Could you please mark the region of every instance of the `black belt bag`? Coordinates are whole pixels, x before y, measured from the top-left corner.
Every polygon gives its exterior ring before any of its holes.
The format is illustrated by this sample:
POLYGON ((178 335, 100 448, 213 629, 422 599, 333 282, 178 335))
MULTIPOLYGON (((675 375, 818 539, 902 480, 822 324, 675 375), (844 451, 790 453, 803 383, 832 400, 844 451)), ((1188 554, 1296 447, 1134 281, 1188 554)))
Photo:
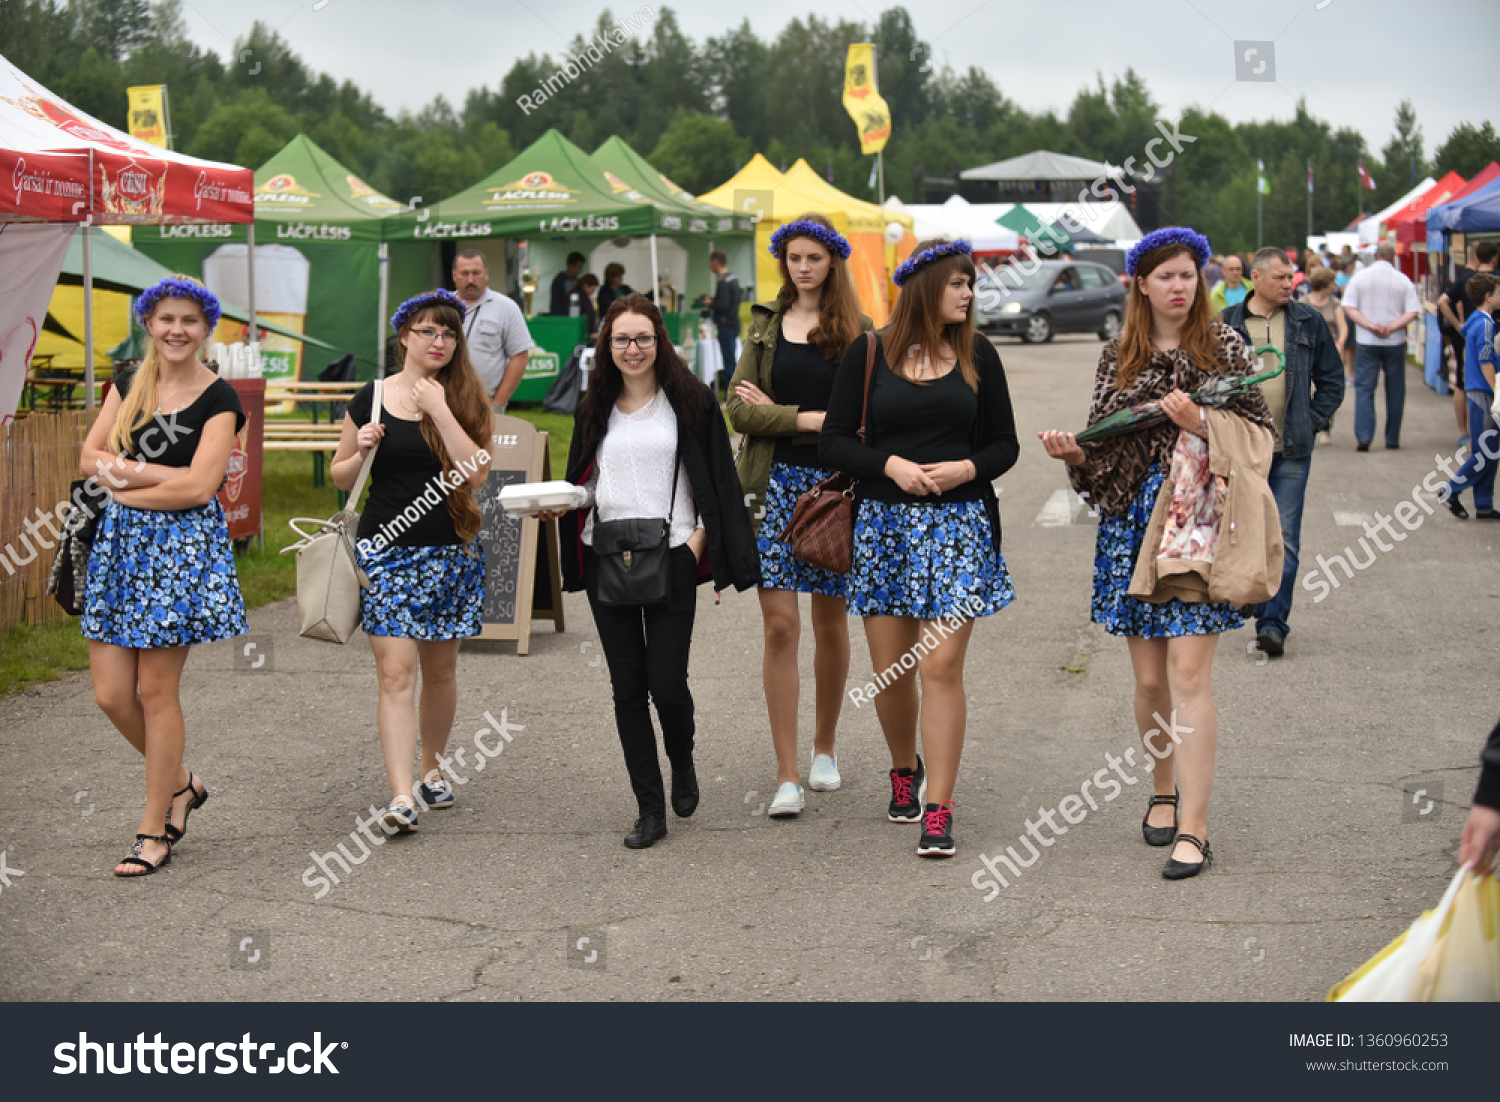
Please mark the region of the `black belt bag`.
POLYGON ((668 518, 627 518, 605 521, 596 520, 592 529, 592 547, 597 560, 597 599, 601 605, 611 606, 659 605, 668 603, 671 595, 670 528, 680 467, 680 457, 675 461, 668 518))

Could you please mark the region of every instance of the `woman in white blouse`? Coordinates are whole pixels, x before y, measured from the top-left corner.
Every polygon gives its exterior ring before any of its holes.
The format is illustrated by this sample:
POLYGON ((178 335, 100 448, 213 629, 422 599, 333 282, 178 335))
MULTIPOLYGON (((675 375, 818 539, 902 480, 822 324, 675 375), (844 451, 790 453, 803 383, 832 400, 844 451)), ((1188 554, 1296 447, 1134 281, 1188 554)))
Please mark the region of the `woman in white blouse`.
POLYGON ((584 506, 562 516, 564 588, 586 591, 609 670, 618 731, 639 814, 624 844, 646 849, 666 834, 665 794, 648 703, 654 702, 672 772, 671 806, 680 818, 692 815, 700 799, 694 764, 694 703, 686 680, 698 584, 713 579, 716 591, 732 585, 741 591, 759 583, 759 560, 731 454, 727 430, 712 392, 692 374, 671 343, 657 308, 641 295, 631 294, 613 303, 601 326, 589 389, 577 415, 568 464, 568 480, 588 491, 584 506), (605 604, 599 600, 598 563, 592 547, 596 524, 632 518, 666 518, 672 583, 665 603, 633 605, 605 604))

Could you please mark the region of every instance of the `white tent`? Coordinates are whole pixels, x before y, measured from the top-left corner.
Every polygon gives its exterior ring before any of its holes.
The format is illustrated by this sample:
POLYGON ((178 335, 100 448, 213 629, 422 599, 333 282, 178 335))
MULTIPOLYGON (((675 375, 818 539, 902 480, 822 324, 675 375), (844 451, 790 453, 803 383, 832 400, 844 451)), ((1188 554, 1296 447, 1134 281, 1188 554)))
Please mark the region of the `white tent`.
POLYGON ((1362 245, 1373 244, 1380 240, 1381 227, 1385 221, 1405 208, 1408 203, 1419 198, 1436 184, 1436 179, 1428 177, 1412 189, 1403 195, 1389 206, 1360 222, 1358 229, 1359 239, 1362 245))
POLYGON ((914 233, 919 240, 939 236, 968 240, 976 252, 1016 251, 1021 242, 1017 234, 976 213, 976 208, 956 194, 942 205, 918 204, 906 205, 894 196, 886 201, 886 207, 909 215, 915 220, 914 233))
MULTIPOLYGON (((1134 242, 1145 236, 1124 203, 1049 203, 1028 201, 1024 205, 1038 217, 1049 223, 1057 223, 1065 212, 1083 228, 1117 242, 1134 242)), ((1007 213, 1018 204, 1009 203, 970 204, 970 210, 987 220, 994 221, 1007 213)), ((1067 230, 1070 222, 1063 221, 1060 228, 1067 230)))

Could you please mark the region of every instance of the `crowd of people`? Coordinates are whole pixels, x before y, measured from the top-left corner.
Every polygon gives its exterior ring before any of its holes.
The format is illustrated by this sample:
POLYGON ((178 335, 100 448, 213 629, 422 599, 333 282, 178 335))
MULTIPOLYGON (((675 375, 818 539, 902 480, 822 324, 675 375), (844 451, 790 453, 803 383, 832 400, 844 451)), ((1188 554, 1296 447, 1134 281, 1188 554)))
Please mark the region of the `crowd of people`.
MULTIPOLYGON (((975 265, 965 241, 924 240, 892 277, 902 292, 884 329, 860 313, 843 235, 814 214, 784 225, 771 238, 782 282, 775 298, 755 305, 724 406, 678 355, 657 306, 605 269, 591 384, 578 411, 566 471, 584 503, 540 518, 560 521, 564 587, 586 593, 608 668, 616 727, 638 813, 624 845, 647 849, 667 835, 667 802, 681 819, 698 809, 695 702, 687 678, 699 585, 758 591, 764 637, 762 676, 778 785, 769 814, 794 819, 805 807, 798 728, 800 593, 810 594, 815 708, 807 787, 821 793, 841 787, 836 735, 850 661, 849 616, 861 618, 872 661, 874 706, 890 753, 888 820, 920 824, 918 856, 954 856, 954 809, 966 727, 965 660, 974 629, 1017 597, 1003 554, 996 482, 1021 451, 1004 368, 994 345, 974 330, 975 265), (852 479, 851 566, 842 573, 802 560, 784 538, 799 504, 839 474, 852 479), (670 788, 659 766, 653 707, 670 767, 670 788), (734 455, 724 417, 743 438, 734 455)), ((1185 880, 1211 865, 1208 820, 1218 736, 1211 673, 1218 636, 1254 616, 1259 646, 1273 657, 1285 653, 1311 455, 1343 400, 1351 326, 1355 335, 1356 439, 1364 452, 1374 432, 1374 384, 1401 347, 1413 305, 1384 245, 1338 289, 1348 263, 1299 271, 1295 252, 1271 247, 1246 258, 1213 256, 1201 234, 1178 226, 1149 233, 1126 257, 1130 288, 1123 328, 1099 356, 1088 425, 1157 402, 1164 419, 1104 438, 1040 431, 1042 445, 1099 513, 1091 618, 1128 642, 1138 734, 1157 766, 1141 830, 1148 845, 1172 848, 1161 875, 1185 880), (1254 386, 1267 345, 1283 352, 1285 372, 1254 386), (1220 541, 1221 516, 1241 517, 1240 535, 1220 541)), ((485 582, 477 494, 487 478, 492 414, 515 389, 514 364, 526 351, 478 253, 460 252, 453 273, 458 292, 431 291, 404 302, 391 319, 401 369, 364 387, 349 404, 331 476, 347 490, 368 470, 372 489, 360 521, 361 621, 375 660, 378 736, 392 796, 379 824, 390 834, 416 831, 421 812, 454 805, 442 758, 454 717, 459 642, 479 632, 485 582), (435 485, 443 502, 391 541, 367 539, 435 485)), ((136 308, 151 342, 138 372, 112 388, 83 448, 83 471, 118 471, 122 481, 102 513, 87 572, 82 622, 99 706, 146 762, 146 802, 135 843, 114 874, 146 876, 168 862, 209 790, 183 763, 185 733, 178 687, 190 647, 248 630, 217 492, 244 416, 235 392, 200 362, 220 306, 201 283, 175 276, 142 295, 136 308), (141 443, 161 415, 184 427, 164 454, 141 443)), ((1475 270, 1444 297, 1464 332, 1469 433, 1494 431, 1495 312, 1500 302, 1494 247, 1474 251, 1475 270)), ((1500 728, 1496 728, 1462 848, 1468 862, 1492 861, 1500 834, 1500 728)), ((1480 516, 1493 517, 1494 465, 1462 469, 1446 491, 1450 508, 1472 486, 1480 516)), ((1401 390, 1386 371, 1386 447, 1399 447, 1401 390)), ((579 254, 563 275, 592 291, 579 254)))

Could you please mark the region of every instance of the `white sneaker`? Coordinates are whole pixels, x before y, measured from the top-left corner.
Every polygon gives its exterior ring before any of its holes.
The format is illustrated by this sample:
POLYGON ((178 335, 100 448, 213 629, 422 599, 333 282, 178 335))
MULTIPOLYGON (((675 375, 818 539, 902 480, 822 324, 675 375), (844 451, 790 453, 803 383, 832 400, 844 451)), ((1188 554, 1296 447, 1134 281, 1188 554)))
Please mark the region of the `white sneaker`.
POLYGON ((786 782, 780 785, 767 813, 771 817, 789 817, 798 815, 804 808, 805 802, 802 787, 792 782, 786 782))
POLYGON ((815 753, 809 775, 809 787, 816 791, 836 791, 841 785, 841 778, 837 768, 836 756, 815 753))

